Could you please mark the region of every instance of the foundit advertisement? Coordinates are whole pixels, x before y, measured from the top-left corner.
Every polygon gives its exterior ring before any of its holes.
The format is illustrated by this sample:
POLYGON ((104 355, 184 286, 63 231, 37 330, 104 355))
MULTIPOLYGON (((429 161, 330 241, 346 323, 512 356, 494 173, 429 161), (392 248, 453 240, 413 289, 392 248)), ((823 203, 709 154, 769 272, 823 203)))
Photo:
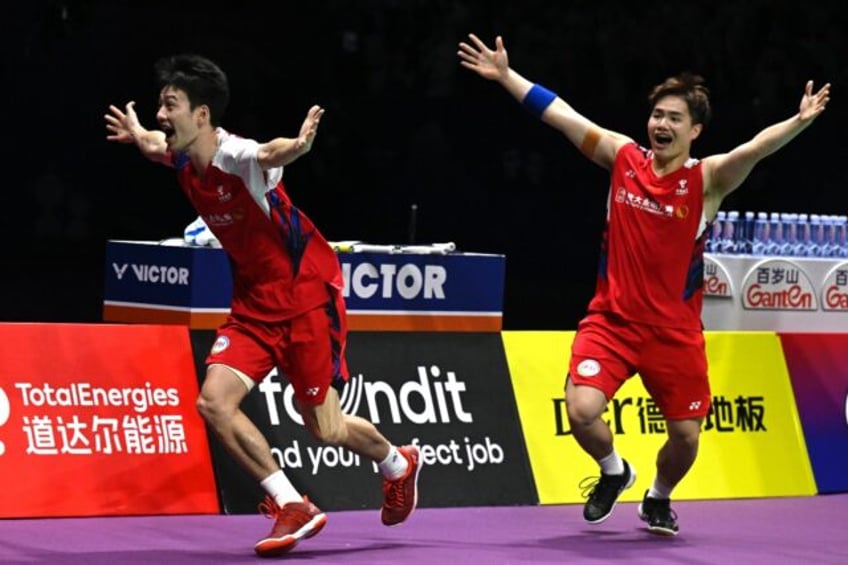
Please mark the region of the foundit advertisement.
MULTIPOLYGON (((712 395, 712 409, 703 425, 698 458, 691 471, 673 492, 677 500, 813 495, 816 489, 786 364, 778 336, 772 332, 706 332, 706 340, 712 395)), ((586 477, 599 476, 598 464, 581 450, 571 435, 566 412, 563 389, 574 332, 502 332, 519 410, 519 414, 541 504, 584 503, 578 484, 586 477)), ((665 424, 661 414, 650 398, 637 375, 626 383, 608 406, 607 417, 618 451, 637 471, 636 485, 622 494, 622 501, 639 501, 654 479, 656 454, 666 439, 665 424)))
POLYGON ((219 509, 206 432, 195 407, 197 387, 187 328, 176 326, 138 326, 0 323, 0 341, 4 348, 0 360, 0 483, 0 517, 41 517, 216 513, 219 509))
MULTIPOLYGON (((420 447, 425 464, 419 479, 419 505, 423 507, 535 504, 537 500, 521 432, 501 338, 498 333, 441 332, 380 332, 351 332, 348 337, 348 362, 351 379, 340 396, 343 410, 370 420, 395 445, 415 444, 420 447)), ((284 377, 273 372, 246 397, 242 408, 268 438, 272 453, 298 489, 324 510, 379 508, 382 501, 381 479, 375 464, 343 448, 319 444, 308 435, 294 406, 292 389, 284 377)), ((238 468, 213 440, 213 456, 225 513, 254 513, 263 496, 256 482, 238 468)), ((202 361, 214 338, 214 332, 192 332, 201 380, 205 371, 202 361)))

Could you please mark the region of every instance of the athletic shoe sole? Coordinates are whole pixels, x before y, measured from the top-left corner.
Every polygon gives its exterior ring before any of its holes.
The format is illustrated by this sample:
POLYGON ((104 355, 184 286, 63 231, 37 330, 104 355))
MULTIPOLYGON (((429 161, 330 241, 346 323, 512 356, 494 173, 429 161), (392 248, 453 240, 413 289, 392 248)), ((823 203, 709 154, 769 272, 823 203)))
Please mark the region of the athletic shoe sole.
POLYGON ((261 557, 273 557, 281 555, 288 552, 294 548, 301 539, 308 539, 318 534, 327 522, 326 514, 322 513, 313 518, 295 533, 286 535, 279 538, 268 538, 264 539, 255 545, 255 552, 261 557))
MULTIPOLYGON (((652 534, 662 536, 668 537, 672 537, 678 535, 678 531, 668 528, 660 526, 651 526, 650 523, 647 527, 647 531, 652 534)), ((643 513, 643 506, 640 501, 638 508, 638 514, 640 519, 646 522, 648 521, 648 516, 643 513)))

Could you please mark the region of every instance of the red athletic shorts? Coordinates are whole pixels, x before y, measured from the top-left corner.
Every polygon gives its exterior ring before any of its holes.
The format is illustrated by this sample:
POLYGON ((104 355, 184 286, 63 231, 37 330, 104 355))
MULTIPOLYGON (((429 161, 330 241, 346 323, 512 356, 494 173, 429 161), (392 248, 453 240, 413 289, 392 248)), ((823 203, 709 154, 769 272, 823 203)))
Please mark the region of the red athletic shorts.
POLYGON ((638 373, 646 389, 667 420, 675 420, 705 417, 709 411, 711 395, 708 379, 704 337, 702 332, 660 327, 629 322, 613 314, 591 313, 580 321, 572 349, 568 376, 574 384, 591 386, 602 391, 609 401, 628 378, 638 373))
POLYGON ((340 292, 333 300, 322 306, 283 322, 267 323, 231 317, 217 330, 217 338, 206 360, 206 364, 224 364, 243 372, 257 383, 263 380, 275 366, 289 381, 299 402, 317 405, 323 403, 329 386, 334 386, 340 393, 349 376, 345 358, 346 336, 346 323, 344 303, 340 292))

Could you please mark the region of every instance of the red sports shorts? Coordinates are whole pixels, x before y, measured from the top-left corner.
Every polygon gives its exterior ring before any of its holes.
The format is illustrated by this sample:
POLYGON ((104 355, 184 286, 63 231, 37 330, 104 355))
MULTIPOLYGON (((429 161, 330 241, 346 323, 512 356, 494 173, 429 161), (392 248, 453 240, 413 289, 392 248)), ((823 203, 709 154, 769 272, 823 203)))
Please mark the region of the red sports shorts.
POLYGON ((568 377, 574 384, 590 386, 601 390, 609 401, 627 380, 638 372, 647 391, 666 419, 675 420, 705 417, 709 411, 711 398, 704 338, 702 331, 667 328, 630 322, 613 314, 591 313, 580 322, 572 348, 568 377))
POLYGON ((345 358, 346 336, 345 310, 342 296, 340 293, 325 305, 283 322, 267 323, 231 317, 218 329, 215 343, 206 359, 206 365, 223 364, 243 372, 257 383, 263 380, 275 366, 284 375, 293 387, 295 397, 299 402, 316 405, 323 404, 329 386, 334 386, 340 391, 349 377, 345 358))

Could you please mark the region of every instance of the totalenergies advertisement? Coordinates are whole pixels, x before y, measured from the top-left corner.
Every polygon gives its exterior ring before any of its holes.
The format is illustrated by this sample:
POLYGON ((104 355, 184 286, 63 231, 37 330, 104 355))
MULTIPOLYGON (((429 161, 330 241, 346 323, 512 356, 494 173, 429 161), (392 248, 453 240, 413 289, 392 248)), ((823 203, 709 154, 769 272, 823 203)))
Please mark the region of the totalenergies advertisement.
MULTIPOLYGON (((692 469, 674 492, 674 499, 708 499, 812 495, 816 488, 779 338, 773 332, 706 332, 706 342, 713 399, 711 411, 703 425, 698 459, 692 469)), ((584 503, 578 484, 585 478, 599 475, 598 464, 583 452, 571 436, 565 406, 563 389, 574 332, 502 332, 521 423, 541 504, 584 503)), ((613 432, 617 450, 637 470, 637 483, 623 494, 621 501, 639 501, 654 479, 656 454, 666 439, 665 422, 637 376, 628 381, 609 404, 606 418, 613 432)))
POLYGON ((38 517, 218 513, 219 507, 205 428, 194 406, 198 390, 187 328, 179 326, 136 326, 61 324, 0 324, 0 483, 0 517, 38 517))

